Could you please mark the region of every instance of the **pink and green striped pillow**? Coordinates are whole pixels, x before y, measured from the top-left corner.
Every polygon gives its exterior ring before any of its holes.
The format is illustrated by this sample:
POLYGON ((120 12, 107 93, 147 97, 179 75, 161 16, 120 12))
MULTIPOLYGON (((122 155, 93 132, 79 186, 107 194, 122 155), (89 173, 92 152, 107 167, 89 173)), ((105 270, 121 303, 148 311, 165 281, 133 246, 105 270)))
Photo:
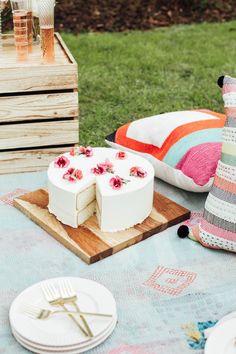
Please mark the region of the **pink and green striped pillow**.
POLYGON ((205 205, 203 217, 199 225, 193 226, 190 237, 196 239, 206 247, 228 250, 229 251, 236 252, 236 78, 226 77, 219 78, 218 82, 221 87, 222 85, 222 93, 227 117, 223 131, 223 140, 221 157, 216 172, 216 176, 214 180, 213 186, 208 195, 205 205))

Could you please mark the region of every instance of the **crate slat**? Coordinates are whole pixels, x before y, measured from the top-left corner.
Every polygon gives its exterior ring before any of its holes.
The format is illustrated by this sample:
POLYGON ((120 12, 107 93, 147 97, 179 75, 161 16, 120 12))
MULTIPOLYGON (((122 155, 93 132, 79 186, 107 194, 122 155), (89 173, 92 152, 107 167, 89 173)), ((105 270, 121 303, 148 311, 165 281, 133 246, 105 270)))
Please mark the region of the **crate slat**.
POLYGON ((66 147, 48 148, 42 149, 28 150, 5 152, 0 152, 0 174, 14 173, 25 172, 38 171, 47 169, 50 162, 57 156, 70 150, 70 146, 66 147))
POLYGON ((78 116, 78 94, 75 90, 75 92, 57 93, 43 94, 45 93, 29 95, 10 96, 6 96, 0 97, 0 123, 5 123, 23 121, 29 120, 29 121, 45 119, 56 118, 61 118, 74 117, 78 116))
POLYGON ((3 72, 0 69, 0 93, 13 93, 24 92, 39 91, 58 90, 73 89, 77 89, 78 85, 77 70, 71 65, 62 67, 61 65, 45 66, 41 65, 43 66, 27 68, 29 67, 15 68, 6 68, 3 72))
POLYGON ((55 33, 55 37, 57 40, 57 42, 61 47, 64 52, 64 53, 70 61, 76 65, 77 65, 77 64, 74 58, 70 52, 62 38, 58 32, 55 33))
POLYGON ((18 124, 2 125, 0 131, 0 150, 16 149, 21 148, 35 147, 44 146, 54 145, 76 144, 78 141, 78 120, 67 120, 65 121, 55 121, 45 122, 26 124, 18 124))

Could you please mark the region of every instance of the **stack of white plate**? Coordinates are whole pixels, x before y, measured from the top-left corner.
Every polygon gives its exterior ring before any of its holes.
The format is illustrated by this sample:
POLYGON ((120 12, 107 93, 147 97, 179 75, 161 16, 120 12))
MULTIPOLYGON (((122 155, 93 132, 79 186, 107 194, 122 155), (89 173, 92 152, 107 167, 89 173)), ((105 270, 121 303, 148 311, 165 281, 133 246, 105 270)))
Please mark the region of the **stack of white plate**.
MULTIPOLYGON (((49 280, 54 284, 63 279, 69 279, 73 288, 77 294, 78 300, 77 302, 81 311, 112 314, 112 317, 85 316, 88 324, 92 331, 94 336, 91 338, 85 336, 68 316, 64 314, 55 314, 44 320, 32 318, 25 312, 25 307, 31 305, 54 311, 61 309, 48 304, 43 295, 40 282, 24 290, 13 302, 11 306, 9 316, 12 332, 15 338, 22 346, 35 353, 63 353, 74 354, 86 352, 105 341, 111 334, 116 326, 117 320, 116 304, 113 296, 110 291, 100 284, 90 280, 79 278, 69 278, 57 278, 49 280)), ((70 306, 70 310, 74 309, 70 306)))
POLYGON ((222 318, 208 333, 208 338, 206 342, 204 354, 236 354, 236 312, 234 312, 222 318))

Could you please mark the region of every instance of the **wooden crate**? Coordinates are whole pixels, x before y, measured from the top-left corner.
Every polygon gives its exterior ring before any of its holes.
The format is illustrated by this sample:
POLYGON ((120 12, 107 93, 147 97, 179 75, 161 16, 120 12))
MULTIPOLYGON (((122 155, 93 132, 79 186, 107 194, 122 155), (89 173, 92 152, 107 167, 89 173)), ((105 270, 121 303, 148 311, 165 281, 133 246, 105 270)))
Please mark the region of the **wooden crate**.
POLYGON ((47 168, 50 161, 56 156, 63 152, 68 151, 70 147, 78 144, 78 79, 77 64, 59 34, 55 33, 55 64, 47 65, 42 63, 40 46, 35 44, 27 62, 21 63, 17 62, 16 55, 11 36, 4 36, 4 44, 0 56, 0 174, 9 173, 41 170, 47 168))

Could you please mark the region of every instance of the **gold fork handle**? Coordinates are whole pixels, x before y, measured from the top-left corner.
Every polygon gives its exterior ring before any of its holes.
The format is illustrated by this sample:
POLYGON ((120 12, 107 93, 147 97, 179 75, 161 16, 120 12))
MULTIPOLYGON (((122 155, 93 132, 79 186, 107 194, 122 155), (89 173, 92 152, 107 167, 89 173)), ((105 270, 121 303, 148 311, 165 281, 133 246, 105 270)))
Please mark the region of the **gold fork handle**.
POLYGON ((88 312, 80 311, 76 311, 62 310, 64 311, 58 310, 60 311, 54 311, 50 314, 52 315, 55 314, 66 314, 77 315, 79 314, 89 316, 106 317, 113 317, 113 315, 111 314, 100 313, 88 312))
POLYGON ((74 301, 72 302, 74 306, 79 313, 81 319, 86 329, 89 336, 92 337, 93 337, 93 334, 84 316, 82 315, 84 314, 81 314, 80 310, 76 302, 74 301))
POLYGON ((113 315, 111 314, 98 313, 88 312, 80 311, 80 314, 83 315, 91 316, 106 317, 113 317, 113 315))
POLYGON ((109 313, 90 312, 78 311, 73 311, 65 310, 67 311, 62 310, 64 311, 52 311, 51 315, 57 314, 59 314, 57 313, 62 314, 62 313, 68 315, 68 314, 72 315, 76 315, 80 314, 84 316, 85 314, 85 316, 89 316, 106 317, 112 317, 113 315, 109 313))
MULTIPOLYGON (((79 328, 83 333, 85 336, 88 336, 88 334, 85 330, 76 319, 72 314, 68 314, 68 315, 79 328)), ((60 305, 66 312, 67 310, 67 309, 65 305, 61 304, 60 305)))

